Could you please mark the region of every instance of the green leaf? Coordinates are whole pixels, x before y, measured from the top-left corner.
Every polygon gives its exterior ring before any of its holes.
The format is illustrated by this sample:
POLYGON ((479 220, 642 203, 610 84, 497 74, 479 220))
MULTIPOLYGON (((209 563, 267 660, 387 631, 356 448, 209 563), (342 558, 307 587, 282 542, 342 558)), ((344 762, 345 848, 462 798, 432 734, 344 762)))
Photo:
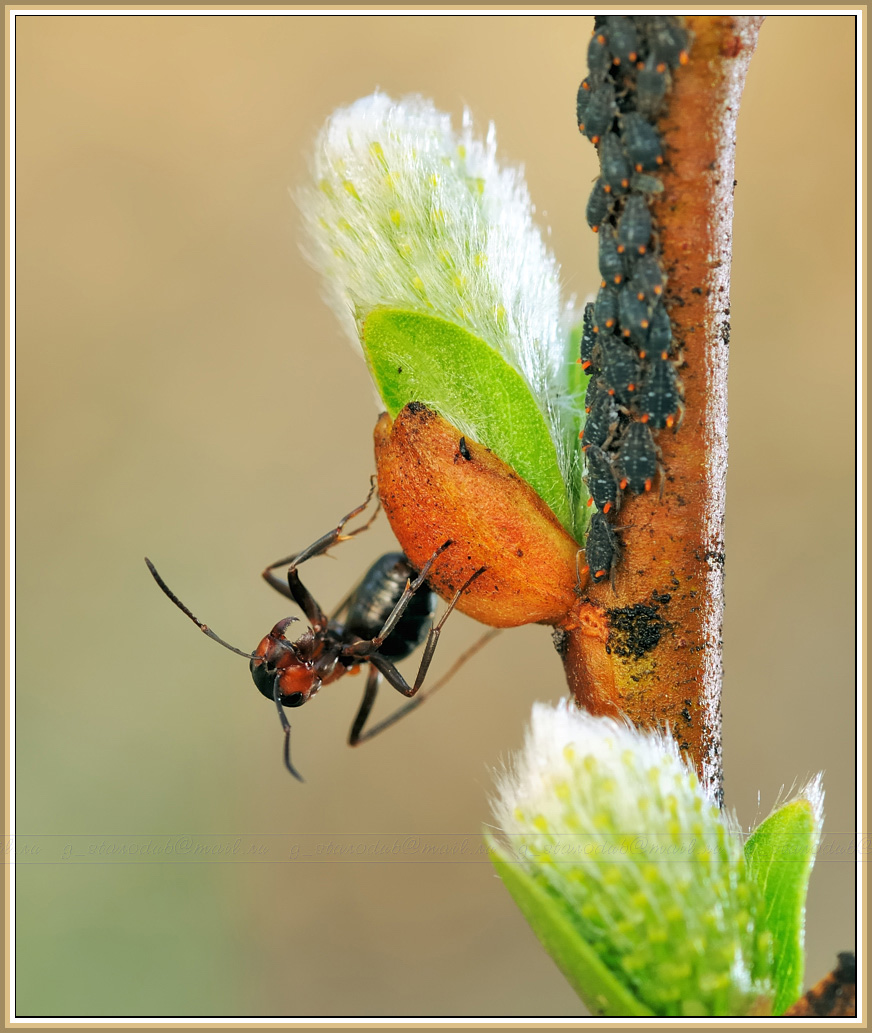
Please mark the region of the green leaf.
POLYGON ((419 312, 377 307, 365 316, 361 337, 368 365, 386 407, 393 419, 408 402, 419 401, 433 408, 457 428, 490 449, 534 489, 568 531, 572 534, 572 519, 567 491, 558 463, 557 453, 543 414, 521 375, 490 345, 454 323, 419 312))
POLYGON ((746 843, 745 856, 752 879, 756 882, 765 902, 763 923, 773 938, 775 994, 772 1009, 772 1015, 780 1015, 801 996, 803 989, 805 904, 810 873, 813 866, 821 828, 820 789, 813 783, 808 792, 811 799, 801 797, 786 804, 760 824, 746 843))
POLYGON ((521 863, 508 857, 491 837, 486 836, 490 856, 499 876, 545 949, 551 956, 574 989, 594 1015, 631 1017, 652 1016, 652 1012, 635 997, 603 963, 594 950, 582 937, 564 900, 555 895, 525 869, 521 863))

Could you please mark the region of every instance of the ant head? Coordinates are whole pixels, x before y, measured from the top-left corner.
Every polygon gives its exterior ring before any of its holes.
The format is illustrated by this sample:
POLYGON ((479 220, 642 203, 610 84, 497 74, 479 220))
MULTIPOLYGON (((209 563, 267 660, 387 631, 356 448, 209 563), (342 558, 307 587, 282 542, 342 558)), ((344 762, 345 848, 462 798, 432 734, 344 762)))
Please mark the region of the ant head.
POLYGON ((315 672, 312 654, 315 634, 309 629, 296 643, 288 641, 284 632, 298 618, 290 617, 277 623, 267 636, 259 643, 250 662, 250 670, 256 686, 265 697, 287 707, 299 707, 318 691, 322 682, 315 672))

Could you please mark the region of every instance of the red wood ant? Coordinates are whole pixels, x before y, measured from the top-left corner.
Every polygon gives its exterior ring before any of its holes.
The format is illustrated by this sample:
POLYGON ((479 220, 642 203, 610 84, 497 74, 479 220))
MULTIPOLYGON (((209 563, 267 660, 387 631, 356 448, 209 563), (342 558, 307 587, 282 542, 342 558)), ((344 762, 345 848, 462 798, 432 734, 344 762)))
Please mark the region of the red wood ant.
POLYGON ((283 709, 302 706, 324 686, 366 663, 370 666, 363 698, 352 725, 348 741, 353 746, 370 739, 414 709, 446 682, 461 664, 497 632, 495 628, 458 659, 447 675, 425 693, 418 693, 428 672, 443 624, 463 593, 486 568, 479 568, 454 595, 438 623, 432 625, 436 596, 425 580, 436 558, 453 544, 450 540, 443 543, 417 573, 402 552, 387 553, 374 563, 360 583, 329 618, 299 578, 298 567, 307 560, 324 553, 336 543, 355 537, 370 526, 379 510, 362 526, 343 534, 346 523, 364 511, 376 490, 374 481, 366 500, 340 520, 339 524, 301 552, 270 564, 261 575, 272 587, 298 605, 310 623, 308 629, 293 643, 284 634, 297 617, 287 617, 277 623, 251 654, 226 642, 196 617, 167 586, 148 557, 144 560, 161 590, 207 636, 233 652, 249 659, 251 675, 259 691, 276 705, 285 737, 283 755, 285 767, 297 780, 304 781, 290 761, 290 723, 283 709), (367 731, 362 731, 376 699, 378 684, 381 677, 411 701, 367 731), (410 655, 427 638, 415 681, 410 685, 394 664, 410 655), (286 581, 273 571, 287 566, 286 581))

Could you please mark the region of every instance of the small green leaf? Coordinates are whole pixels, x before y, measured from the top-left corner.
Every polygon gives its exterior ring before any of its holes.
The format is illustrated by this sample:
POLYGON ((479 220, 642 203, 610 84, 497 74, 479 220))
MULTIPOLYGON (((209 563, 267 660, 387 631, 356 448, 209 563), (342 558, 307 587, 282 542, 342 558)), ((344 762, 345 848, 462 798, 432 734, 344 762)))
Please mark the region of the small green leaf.
POLYGON ((801 797, 786 804, 760 824, 746 843, 745 855, 751 877, 757 884, 765 902, 764 923, 773 940, 775 993, 772 1010, 772 1015, 780 1015, 801 996, 803 989, 805 904, 810 873, 813 866, 821 828, 820 790, 813 782, 807 798, 801 797))
POLYGON ((549 953, 574 989, 594 1015, 630 1017, 652 1016, 652 1012, 636 999, 633 995, 604 964, 578 931, 565 901, 555 895, 525 869, 521 863, 508 857, 491 837, 486 836, 490 856, 499 876, 545 949, 549 953))
POLYGON ((560 471, 556 449, 539 406, 520 374, 490 345, 453 322, 418 312, 378 307, 367 314, 362 327, 362 342, 369 367, 386 408, 393 419, 408 402, 422 401, 476 441, 488 447, 534 489, 568 531, 573 532, 567 489, 560 471))

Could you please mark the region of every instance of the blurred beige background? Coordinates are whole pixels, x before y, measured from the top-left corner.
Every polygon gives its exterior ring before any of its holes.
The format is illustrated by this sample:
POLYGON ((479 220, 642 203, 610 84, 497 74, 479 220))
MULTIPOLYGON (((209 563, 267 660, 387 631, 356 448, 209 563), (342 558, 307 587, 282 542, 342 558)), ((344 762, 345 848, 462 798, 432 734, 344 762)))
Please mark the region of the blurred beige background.
MULTIPOLYGON (((394 95, 420 91, 458 118, 466 103, 482 127, 495 119, 502 157, 525 164, 533 197, 563 268, 567 293, 596 290, 596 247, 583 218, 596 155, 574 129, 574 95, 584 71, 590 16, 439 17, 24 17, 17 20, 17 402, 18 834, 42 852, 18 859, 18 1002, 21 1015, 580 1015, 578 1002, 474 847, 489 812, 490 768, 519 743, 532 700, 557 699, 566 691, 546 628, 507 631, 423 710, 356 752, 344 745, 363 679, 345 679, 293 716, 295 759, 308 781, 299 786, 283 773, 275 709, 255 691, 244 662, 207 641, 158 593, 141 560, 147 553, 194 612, 235 643, 250 649, 288 607, 258 576, 265 563, 310 543, 364 496, 373 467, 370 434, 377 413, 365 368, 342 337, 299 250, 300 220, 288 192, 306 176, 306 150, 331 109, 380 87, 394 95), (425 844, 469 844, 453 857, 411 853, 411 863, 313 853, 327 844, 390 844, 413 833, 425 844), (180 838, 177 855, 106 853, 118 845, 180 838), (256 855, 196 853, 207 843, 228 850, 240 835, 256 855)), ((739 118, 733 294, 724 707, 727 799, 746 826, 766 814, 783 786, 824 769, 829 833, 851 832, 854 796, 854 104, 853 21, 846 17, 771 17, 764 26, 739 118)), ((854 941, 853 864, 832 859, 814 870, 808 917, 809 979, 817 980, 854 941)), ((383 519, 366 535, 306 569, 307 581, 329 608, 393 540, 383 519)), ((435 669, 440 671, 478 632, 459 614, 446 625, 435 669)))

